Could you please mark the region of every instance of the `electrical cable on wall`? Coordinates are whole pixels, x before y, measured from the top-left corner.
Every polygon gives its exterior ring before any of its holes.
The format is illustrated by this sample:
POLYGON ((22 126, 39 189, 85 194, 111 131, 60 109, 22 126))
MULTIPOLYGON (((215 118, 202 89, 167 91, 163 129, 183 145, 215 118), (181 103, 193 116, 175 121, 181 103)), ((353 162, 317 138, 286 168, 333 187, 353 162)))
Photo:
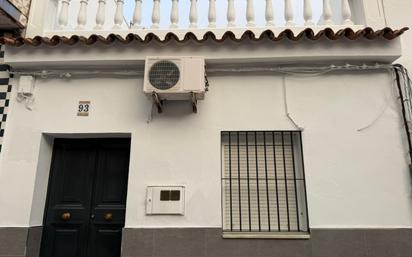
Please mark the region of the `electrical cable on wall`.
POLYGON ((412 83, 409 74, 408 70, 403 66, 399 64, 394 64, 393 69, 396 79, 396 83, 399 93, 399 99, 401 104, 403 121, 407 138, 409 151, 410 163, 410 170, 412 173, 412 144, 411 137, 412 131, 411 127, 412 115, 412 83))
MULTIPOLYGON (((383 117, 386 111, 389 107, 389 103, 386 99, 385 104, 381 109, 381 110, 377 116, 371 122, 364 126, 356 130, 359 132, 362 132, 371 128, 383 117)), ((392 76, 391 83, 395 83, 396 80, 394 75, 391 69, 389 73, 392 76)), ((396 95, 395 97, 397 97, 396 95)))
POLYGON ((385 113, 388 108, 388 106, 389 106, 387 102, 386 103, 384 107, 383 107, 381 111, 376 118, 372 120, 369 124, 370 125, 367 125, 361 128, 357 129, 358 132, 361 132, 366 130, 370 128, 377 123, 379 119, 382 118, 382 117, 385 113))
POLYGON ((299 126, 296 122, 292 117, 289 112, 288 104, 287 93, 286 78, 284 75, 282 78, 283 91, 284 105, 285 109, 285 113, 287 117, 291 122, 294 126, 295 128, 301 131, 305 130, 304 129, 303 127, 299 126))
MULTIPOLYGON (((266 66, 260 67, 230 68, 207 68, 206 70, 208 75, 212 75, 218 73, 235 73, 262 72, 275 73, 298 76, 301 77, 309 77, 318 76, 335 71, 353 71, 376 70, 392 70, 393 66, 389 64, 383 64, 378 63, 374 64, 370 64, 354 65, 350 64, 340 65, 316 66, 278 66, 270 67, 266 66)), ((126 78, 131 77, 142 77, 144 74, 143 70, 138 70, 135 69, 131 70, 56 70, 13 70, 9 73, 20 76, 25 75, 43 78, 65 78, 69 79, 75 77, 83 78, 82 77, 87 78, 91 76, 103 76, 122 77, 126 78)))
POLYGON ((377 123, 378 120, 382 117, 383 117, 383 116, 388 108, 388 104, 387 101, 384 107, 383 107, 381 111, 376 118, 372 120, 369 124, 370 125, 367 125, 361 128, 357 129, 358 132, 361 132, 366 130, 370 128, 377 123))
MULTIPOLYGON (((368 64, 358 65, 347 64, 341 65, 313 66, 290 66, 258 67, 224 68, 208 68, 204 71, 212 74, 221 72, 228 73, 266 72, 273 73, 279 73, 284 75, 283 80, 283 93, 285 113, 286 116, 297 130, 305 130, 295 120, 290 113, 288 104, 286 80, 285 76, 290 75, 300 77, 311 77, 320 76, 330 72, 344 70, 363 70, 392 69, 391 65, 377 63, 372 65, 368 64)), ((44 70, 40 71, 11 71, 12 74, 23 76, 24 75, 29 75, 42 78, 61 78, 70 79, 74 77, 107 76, 118 77, 122 77, 126 78, 131 77, 143 76, 145 72, 137 70, 116 70, 112 71, 108 70, 93 70, 89 71, 81 70, 44 70)), ((148 116, 147 122, 150 123, 153 118, 153 110, 151 109, 148 116)), ((205 73, 206 90, 210 87, 207 79, 207 75, 205 73)), ((383 112, 371 125, 366 127, 368 128, 374 124, 383 114, 383 112)), ((360 131, 367 128, 363 128, 358 131, 360 131)))
MULTIPOLYGON (((351 64, 318 66, 275 66, 271 67, 265 66, 261 67, 221 68, 207 68, 208 75, 223 73, 231 73, 266 72, 271 74, 276 73, 287 75, 291 75, 303 77, 319 76, 330 72, 339 71, 362 71, 385 70, 394 73, 402 107, 402 114, 404 122, 405 130, 407 134, 409 151, 409 155, 412 163, 412 144, 411 140, 412 128, 412 82, 406 68, 398 64, 397 65, 376 63, 377 64, 369 64, 355 65, 351 64)), ((82 70, 52 70, 26 71, 12 70, 9 74, 20 75, 27 75, 42 78, 61 78, 70 79, 75 77, 106 76, 117 77, 121 78, 140 77, 144 75, 144 72, 139 70, 115 70, 111 71, 107 70, 92 70, 88 71, 82 70)), ((286 115, 297 129, 304 130, 295 121, 291 116, 288 109, 287 92, 286 86, 284 81, 283 89, 286 115)), ((372 126, 382 117, 387 107, 385 107, 375 120, 373 120, 371 124, 357 131, 362 131, 372 126)), ((150 115, 148 120, 150 123, 150 115)))

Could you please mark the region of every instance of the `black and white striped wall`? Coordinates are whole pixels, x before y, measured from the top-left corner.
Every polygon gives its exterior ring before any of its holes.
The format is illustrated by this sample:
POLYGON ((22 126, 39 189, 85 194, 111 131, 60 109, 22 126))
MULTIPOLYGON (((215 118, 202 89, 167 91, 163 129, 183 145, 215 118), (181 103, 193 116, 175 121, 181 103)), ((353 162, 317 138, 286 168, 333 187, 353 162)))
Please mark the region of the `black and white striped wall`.
POLYGON ((10 96, 12 87, 9 83, 10 76, 9 71, 9 66, 5 64, 4 63, 4 46, 1 46, 0 55, 0 151, 1 153, 3 140, 5 129, 5 125, 7 118, 8 109, 10 100, 10 96))

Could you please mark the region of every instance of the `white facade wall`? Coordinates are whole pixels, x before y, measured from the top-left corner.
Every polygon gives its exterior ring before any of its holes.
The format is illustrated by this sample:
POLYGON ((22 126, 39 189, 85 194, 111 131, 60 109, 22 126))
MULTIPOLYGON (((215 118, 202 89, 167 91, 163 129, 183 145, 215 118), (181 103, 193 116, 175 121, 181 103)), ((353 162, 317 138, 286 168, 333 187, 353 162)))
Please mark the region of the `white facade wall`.
MULTIPOLYGON (((117 135, 121 133, 131 133, 132 141, 126 227, 221 227, 220 160, 220 130, 288 130, 295 129, 286 116, 282 87, 285 80, 290 113, 303 128, 303 145, 307 186, 310 228, 403 227, 412 227, 411 179, 408 169, 408 150, 396 90, 393 84, 393 77, 384 71, 365 73, 339 73, 303 78, 288 76, 284 79, 280 74, 215 76, 209 78, 211 86, 205 101, 200 102, 198 114, 192 114, 189 103, 167 103, 164 115, 155 115, 152 122, 147 123, 151 104, 142 93, 142 79, 49 79, 36 81, 35 95, 36 99, 33 111, 28 111, 23 104, 12 101, 6 127, 6 134, 0 159, 0 207, 6 211, 0 212, 0 227, 23 227, 41 225, 46 191, 51 150, 48 138, 42 138, 42 133, 57 134, 76 133, 76 136, 117 135), (148 185, 167 185, 171 184, 186 185, 186 215, 182 217, 152 217, 144 215, 145 190, 148 185), (76 117, 78 100, 92 100, 90 117, 76 117), (372 125, 363 131, 357 129, 372 125)), ((396 28, 410 25, 412 20, 409 14, 412 5, 412 1, 384 0, 387 25, 396 28)), ((412 51, 409 46, 412 41, 412 33, 408 32, 402 38, 404 49, 400 62, 412 69, 412 51)), ((17 95, 15 86, 12 99, 17 95)))
MULTIPOLYGON (((193 114, 189 103, 167 103, 164 114, 154 116, 153 121, 148 124, 147 120, 151 105, 142 92, 142 79, 55 79, 37 80, 35 91, 36 100, 33 111, 26 110, 24 104, 13 102, 8 120, 0 167, 0 204, 9 211, 0 213, 0 226, 34 226, 42 224, 50 151, 46 141, 42 141, 42 133, 131 133, 132 141, 126 221, 126 227, 221 227, 220 164, 220 130, 288 130, 295 129, 286 116, 282 89, 283 76, 273 75, 236 75, 209 77, 211 87, 204 101, 200 102, 198 114, 193 114), (145 216, 145 190, 148 185, 171 185, 186 185, 186 215, 181 217, 155 217, 145 216), (78 100, 92 100, 90 117, 76 117, 78 100)), ((303 145, 306 173, 310 224, 311 228, 340 227, 412 227, 412 204, 410 200, 410 180, 406 142, 395 89, 391 82, 392 77, 386 71, 369 73, 344 73, 301 78, 293 76, 286 77, 285 82, 290 113, 304 129, 303 134, 303 145), (383 115, 369 128, 361 132, 356 130, 372 123, 383 111, 383 115)))
MULTIPOLYGON (((384 4, 387 24, 387 26, 395 28, 406 27, 412 27, 412 18, 410 14, 410 10, 412 9, 412 2, 405 0, 384 0, 384 4)), ((412 43, 412 32, 408 30, 402 37, 402 43, 403 49, 402 54, 402 58, 399 59, 398 62, 406 66, 407 68, 412 69, 412 48, 410 47, 412 43)))

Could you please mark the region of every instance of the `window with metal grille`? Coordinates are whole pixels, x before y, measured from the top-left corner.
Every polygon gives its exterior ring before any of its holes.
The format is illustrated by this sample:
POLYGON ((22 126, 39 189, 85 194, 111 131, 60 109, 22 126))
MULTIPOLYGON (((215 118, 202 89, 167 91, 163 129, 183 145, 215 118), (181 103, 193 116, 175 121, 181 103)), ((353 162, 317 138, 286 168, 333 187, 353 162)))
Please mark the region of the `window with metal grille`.
POLYGON ((309 231, 306 198, 306 192, 302 150, 301 132, 296 131, 236 131, 232 132, 222 132, 222 183, 223 231, 225 236, 242 236, 252 232, 254 236, 276 236, 307 235, 309 231))

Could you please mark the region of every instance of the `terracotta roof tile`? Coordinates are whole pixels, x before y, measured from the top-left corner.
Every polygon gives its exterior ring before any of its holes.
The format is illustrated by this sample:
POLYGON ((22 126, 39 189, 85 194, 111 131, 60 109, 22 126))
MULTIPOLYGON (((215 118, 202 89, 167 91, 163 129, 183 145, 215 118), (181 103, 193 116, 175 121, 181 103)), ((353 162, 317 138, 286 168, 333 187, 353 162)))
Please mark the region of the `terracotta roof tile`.
POLYGON ((174 41, 182 43, 192 41, 201 43, 210 40, 217 42, 231 41, 240 42, 246 39, 254 41, 258 41, 266 39, 273 41, 279 41, 284 39, 288 39, 292 41, 298 41, 304 38, 315 41, 324 38, 335 41, 344 38, 351 40, 356 40, 361 38, 365 38, 369 40, 373 40, 379 38, 390 40, 397 38, 410 28, 405 27, 398 30, 394 30, 390 28, 386 28, 374 31, 372 28, 366 28, 355 31, 350 28, 347 28, 336 31, 330 28, 323 29, 316 33, 310 27, 295 35, 292 30, 286 29, 277 35, 271 30, 265 30, 257 36, 252 30, 246 30, 239 38, 231 31, 226 31, 221 37, 217 37, 214 32, 208 31, 201 36, 197 36, 192 32, 187 32, 182 38, 172 32, 167 33, 163 38, 159 38, 155 33, 147 33, 143 38, 136 34, 131 33, 123 37, 116 34, 110 34, 106 37, 94 34, 87 37, 75 35, 68 37, 55 35, 50 38, 46 37, 37 36, 33 38, 15 37, 0 37, 0 44, 19 47, 23 45, 38 46, 40 45, 55 46, 63 44, 66 45, 74 45, 78 44, 91 45, 98 43, 109 44, 116 42, 127 44, 135 41, 145 44, 149 43, 153 41, 163 43, 174 41))

